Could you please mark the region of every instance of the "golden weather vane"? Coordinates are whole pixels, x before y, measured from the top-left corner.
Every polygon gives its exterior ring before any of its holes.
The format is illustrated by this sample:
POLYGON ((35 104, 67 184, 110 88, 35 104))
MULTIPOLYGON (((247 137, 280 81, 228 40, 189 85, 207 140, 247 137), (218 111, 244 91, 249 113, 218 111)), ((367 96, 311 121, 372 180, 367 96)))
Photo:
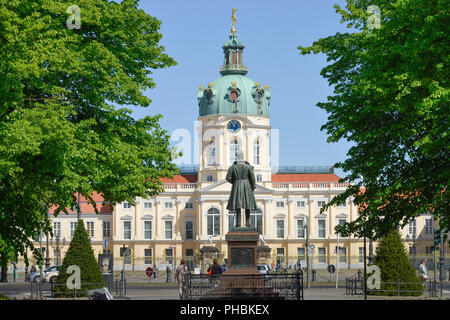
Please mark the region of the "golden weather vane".
POLYGON ((233 6, 232 11, 232 17, 231 17, 233 21, 232 24, 232 26, 231 33, 235 34, 236 33, 236 29, 234 28, 234 24, 236 24, 236 18, 235 14, 237 11, 233 6))

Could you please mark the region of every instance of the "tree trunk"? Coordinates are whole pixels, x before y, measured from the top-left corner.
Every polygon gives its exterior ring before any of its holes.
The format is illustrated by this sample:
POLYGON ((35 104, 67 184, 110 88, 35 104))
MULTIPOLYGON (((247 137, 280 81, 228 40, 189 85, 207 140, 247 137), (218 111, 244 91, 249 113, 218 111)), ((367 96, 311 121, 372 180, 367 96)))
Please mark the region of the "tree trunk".
POLYGON ((7 275, 7 267, 8 263, 2 259, 0 257, 0 261, 1 273, 0 282, 8 282, 7 275))

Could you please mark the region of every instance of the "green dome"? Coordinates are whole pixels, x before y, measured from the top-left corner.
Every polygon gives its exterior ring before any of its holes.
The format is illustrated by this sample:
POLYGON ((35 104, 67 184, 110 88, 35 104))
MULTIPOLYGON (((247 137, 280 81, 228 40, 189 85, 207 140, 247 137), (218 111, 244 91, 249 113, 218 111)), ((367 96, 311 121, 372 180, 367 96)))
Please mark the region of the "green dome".
POLYGON ((227 74, 210 83, 206 89, 199 91, 197 96, 199 105, 199 116, 203 116, 219 114, 241 114, 269 116, 270 95, 270 91, 260 87, 260 83, 256 83, 251 79, 241 74, 227 74))
POLYGON ((260 84, 247 77, 247 67, 242 64, 244 45, 238 39, 237 34, 230 34, 230 40, 226 42, 223 47, 225 56, 224 65, 219 69, 222 76, 214 81, 209 83, 206 89, 202 86, 199 87, 200 91, 197 94, 199 109, 199 116, 204 116, 220 114, 241 114, 267 116, 269 115, 269 109, 271 93, 267 85, 262 88, 260 84))

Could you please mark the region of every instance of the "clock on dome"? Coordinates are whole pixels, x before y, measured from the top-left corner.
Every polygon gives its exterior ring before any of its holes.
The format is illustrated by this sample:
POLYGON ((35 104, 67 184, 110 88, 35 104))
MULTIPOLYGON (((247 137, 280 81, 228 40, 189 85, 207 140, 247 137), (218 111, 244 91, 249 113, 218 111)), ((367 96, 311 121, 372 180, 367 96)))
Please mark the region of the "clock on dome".
POLYGON ((232 120, 228 122, 227 127, 228 130, 233 133, 237 133, 241 128, 241 123, 237 120, 232 120))

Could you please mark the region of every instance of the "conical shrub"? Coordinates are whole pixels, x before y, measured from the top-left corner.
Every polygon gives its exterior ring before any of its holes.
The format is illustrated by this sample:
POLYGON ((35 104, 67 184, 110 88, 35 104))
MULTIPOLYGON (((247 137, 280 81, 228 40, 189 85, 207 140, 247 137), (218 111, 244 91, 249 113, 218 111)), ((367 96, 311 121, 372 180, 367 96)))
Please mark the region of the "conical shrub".
POLYGON ((87 290, 104 287, 104 280, 98 263, 96 259, 86 230, 83 221, 79 219, 70 246, 65 256, 62 264, 59 270, 59 274, 56 281, 56 284, 53 289, 55 296, 60 297, 74 297, 74 290, 67 287, 67 280, 72 274, 67 273, 69 266, 74 265, 80 267, 81 285, 81 289, 76 290, 76 296, 87 296, 87 290))
POLYGON ((416 273, 416 271, 409 261, 406 249, 403 244, 399 233, 395 228, 386 236, 382 238, 376 251, 376 255, 374 259, 374 264, 380 267, 381 275, 381 291, 376 291, 368 290, 368 294, 379 295, 396 296, 398 293, 398 286, 397 281, 404 282, 409 282, 409 284, 400 284, 400 296, 421 296, 424 288, 421 280, 416 273))

